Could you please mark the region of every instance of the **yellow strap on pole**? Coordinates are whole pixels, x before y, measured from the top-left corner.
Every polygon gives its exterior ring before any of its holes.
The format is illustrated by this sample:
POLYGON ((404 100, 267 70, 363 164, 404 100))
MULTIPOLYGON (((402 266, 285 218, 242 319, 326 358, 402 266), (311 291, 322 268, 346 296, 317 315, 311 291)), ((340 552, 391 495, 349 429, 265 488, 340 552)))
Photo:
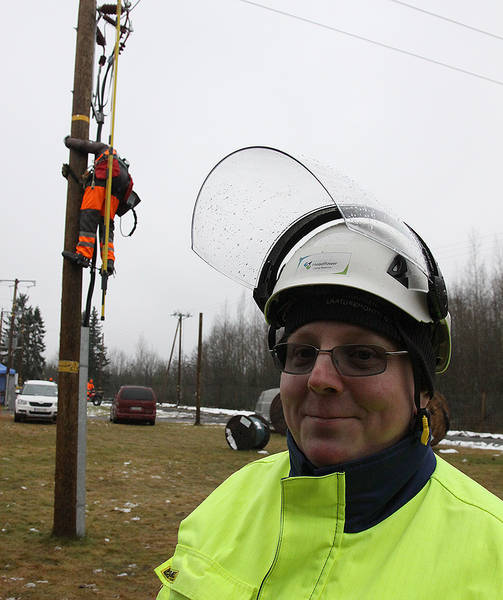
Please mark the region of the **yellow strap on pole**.
POLYGON ((105 213, 104 217, 105 225, 105 236, 102 254, 102 307, 101 320, 104 320, 105 308, 106 284, 108 261, 108 252, 110 228, 110 215, 111 199, 112 179, 114 134, 115 118, 117 83, 118 61, 119 52, 120 32, 121 0, 118 0, 117 5, 116 28, 116 41, 114 51, 114 81, 112 107, 112 111, 111 130, 109 140, 109 152, 107 168, 106 194, 105 203, 105 213))

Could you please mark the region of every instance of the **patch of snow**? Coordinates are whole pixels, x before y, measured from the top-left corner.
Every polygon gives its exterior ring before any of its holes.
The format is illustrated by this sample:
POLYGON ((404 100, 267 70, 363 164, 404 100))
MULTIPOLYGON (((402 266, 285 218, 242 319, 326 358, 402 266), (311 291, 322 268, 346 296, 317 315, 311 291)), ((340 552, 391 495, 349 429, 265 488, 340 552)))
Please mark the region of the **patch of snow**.
POLYGON ((39 533, 41 532, 37 529, 33 527, 29 529, 30 532, 39 533))
POLYGON ((265 450, 260 450, 256 452, 259 454, 267 454, 265 455, 269 454, 269 452, 265 450))
POLYGON ((479 437, 486 438, 503 439, 503 434, 495 433, 488 433, 478 432, 459 430, 449 430, 448 435, 451 435, 463 437, 479 437))
POLYGON ((122 507, 114 507, 114 510, 117 511, 125 513, 127 513, 131 512, 131 508, 126 507, 120 508, 122 507))
MULTIPOLYGON (((209 407, 201 407, 200 409, 201 413, 214 414, 220 414, 232 416, 237 414, 242 415, 251 415, 255 414, 255 411, 238 410, 234 409, 228 409, 209 407)), ((176 404, 166 403, 160 404, 161 410, 161 414, 164 407, 171 408, 175 408, 181 409, 187 411, 191 411, 196 412, 196 406, 176 406, 176 404)))
POLYGON ((127 577, 128 575, 128 573, 124 572, 125 573, 121 573, 116 576, 118 577, 127 577))
POLYGON ((474 441, 454 440, 445 438, 439 442, 439 445, 458 446, 460 447, 477 449, 488 450, 503 452, 503 445, 493 444, 485 442, 479 441, 481 442, 474 441))
POLYGON ((457 453, 459 452, 455 449, 451 448, 447 449, 442 449, 438 451, 441 453, 447 454, 450 453, 457 453))

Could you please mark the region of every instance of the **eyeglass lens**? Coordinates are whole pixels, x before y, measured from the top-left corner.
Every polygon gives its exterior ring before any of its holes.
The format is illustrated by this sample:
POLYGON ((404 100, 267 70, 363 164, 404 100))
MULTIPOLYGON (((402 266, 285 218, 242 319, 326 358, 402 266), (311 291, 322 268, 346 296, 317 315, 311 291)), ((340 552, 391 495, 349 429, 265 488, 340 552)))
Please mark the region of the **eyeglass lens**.
MULTIPOLYGON (((386 352, 382 347, 370 345, 346 345, 333 348, 330 352, 333 364, 340 374, 347 376, 366 376, 379 374, 385 371, 387 362, 386 352)), ((305 374, 310 372, 314 366, 320 350, 313 346, 306 344, 285 343, 274 346, 273 353, 277 366, 284 372, 294 374, 305 374)))

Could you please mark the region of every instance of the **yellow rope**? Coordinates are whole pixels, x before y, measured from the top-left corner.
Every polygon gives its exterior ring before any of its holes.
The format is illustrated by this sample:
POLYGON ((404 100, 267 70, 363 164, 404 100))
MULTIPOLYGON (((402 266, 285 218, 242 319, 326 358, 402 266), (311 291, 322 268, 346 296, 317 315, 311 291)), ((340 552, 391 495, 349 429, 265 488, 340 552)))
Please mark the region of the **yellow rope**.
MULTIPOLYGON (((108 156, 106 189, 105 210, 104 221, 105 219, 105 236, 102 255, 102 274, 106 274, 108 266, 108 251, 110 228, 110 216, 111 198, 112 180, 114 135, 115 117, 116 102, 117 82, 118 62, 120 35, 121 0, 118 0, 117 5, 116 30, 116 41, 114 51, 114 83, 113 92, 112 111, 111 130, 109 140, 110 151, 108 156)), ((103 291, 102 298, 102 308, 101 319, 104 320, 106 287, 103 291)), ((107 274, 102 276, 106 278, 107 274)))

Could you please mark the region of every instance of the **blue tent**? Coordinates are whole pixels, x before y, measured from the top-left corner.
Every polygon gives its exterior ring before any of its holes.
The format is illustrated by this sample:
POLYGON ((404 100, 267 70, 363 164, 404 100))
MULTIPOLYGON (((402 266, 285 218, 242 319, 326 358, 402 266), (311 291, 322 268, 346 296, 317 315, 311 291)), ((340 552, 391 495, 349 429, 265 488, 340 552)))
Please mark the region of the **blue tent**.
MULTIPOLYGON (((0 376, 4 375, 5 376, 7 372, 7 367, 1 363, 0 364, 0 376)), ((15 370, 11 368, 9 373, 12 375, 13 375, 17 372, 15 370)))
MULTIPOLYGON (((0 363, 0 405, 4 405, 5 401, 6 376, 7 372, 7 367, 0 363)), ((9 372, 13 376, 16 372, 12 367, 9 372)))

